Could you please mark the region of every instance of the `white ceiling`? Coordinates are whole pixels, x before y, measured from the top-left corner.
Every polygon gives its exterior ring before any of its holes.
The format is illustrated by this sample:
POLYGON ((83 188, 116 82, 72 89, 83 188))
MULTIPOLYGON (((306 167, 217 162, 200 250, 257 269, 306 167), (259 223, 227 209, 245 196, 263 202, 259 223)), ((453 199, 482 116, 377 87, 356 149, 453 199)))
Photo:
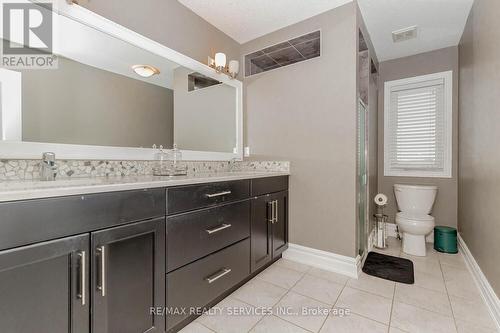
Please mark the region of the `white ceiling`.
POLYGON ((327 11, 352 1, 353 0, 177 0, 182 4, 187 7, 207 21, 240 43, 244 43, 269 33, 327 11))
POLYGON ((458 45, 472 5, 473 0, 358 0, 359 6, 379 61, 383 61, 407 56, 458 45), (402 29, 414 25, 418 25, 418 35, 416 39, 395 43, 392 39, 392 31, 402 29))

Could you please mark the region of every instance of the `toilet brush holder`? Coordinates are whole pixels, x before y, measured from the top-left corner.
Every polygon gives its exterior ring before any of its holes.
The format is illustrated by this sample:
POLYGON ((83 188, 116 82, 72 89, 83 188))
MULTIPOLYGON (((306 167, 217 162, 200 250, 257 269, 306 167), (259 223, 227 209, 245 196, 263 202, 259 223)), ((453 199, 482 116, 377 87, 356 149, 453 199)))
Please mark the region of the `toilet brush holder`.
POLYGON ((375 227, 374 242, 373 246, 379 249, 383 249, 387 248, 387 226, 388 216, 380 213, 376 213, 378 214, 374 214, 375 222, 375 227))

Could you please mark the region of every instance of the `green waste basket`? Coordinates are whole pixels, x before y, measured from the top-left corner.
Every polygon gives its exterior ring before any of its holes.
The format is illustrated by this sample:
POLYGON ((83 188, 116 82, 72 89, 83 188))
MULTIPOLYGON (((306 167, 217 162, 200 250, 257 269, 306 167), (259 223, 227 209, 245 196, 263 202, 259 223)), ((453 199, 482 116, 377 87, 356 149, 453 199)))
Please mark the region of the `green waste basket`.
POLYGON ((440 252, 454 254, 458 253, 457 242, 457 231, 455 228, 444 226, 436 226, 434 229, 434 249, 440 252))

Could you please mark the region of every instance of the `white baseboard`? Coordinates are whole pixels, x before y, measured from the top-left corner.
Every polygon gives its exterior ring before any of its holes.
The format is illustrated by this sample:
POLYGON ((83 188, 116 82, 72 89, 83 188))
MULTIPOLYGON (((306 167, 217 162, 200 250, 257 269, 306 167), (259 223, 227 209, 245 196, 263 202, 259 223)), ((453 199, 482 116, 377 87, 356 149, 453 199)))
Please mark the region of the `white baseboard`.
POLYGON ((373 228, 368 237, 368 243, 367 252, 368 252, 372 251, 374 246, 373 247, 375 235, 375 228, 373 228))
POLYGON ((283 254, 283 258, 326 270, 342 274, 354 278, 358 278, 358 273, 361 269, 362 258, 358 255, 356 258, 344 256, 329 252, 290 243, 288 249, 283 254))
POLYGON ((480 293, 488 308, 492 317, 495 322, 497 326, 497 329, 500 333, 500 301, 498 297, 480 268, 466 244, 459 233, 458 235, 458 242, 459 248, 464 257, 466 263, 468 268, 472 275, 480 291, 480 293))
POLYGON ((386 228, 387 226, 387 235, 390 237, 397 237, 397 225, 393 223, 387 223, 386 228))
MULTIPOLYGON (((393 223, 387 223, 387 233, 389 237, 397 237, 397 225, 393 223)), ((434 231, 433 231, 428 235, 426 237, 426 242, 429 243, 434 243, 434 231)))

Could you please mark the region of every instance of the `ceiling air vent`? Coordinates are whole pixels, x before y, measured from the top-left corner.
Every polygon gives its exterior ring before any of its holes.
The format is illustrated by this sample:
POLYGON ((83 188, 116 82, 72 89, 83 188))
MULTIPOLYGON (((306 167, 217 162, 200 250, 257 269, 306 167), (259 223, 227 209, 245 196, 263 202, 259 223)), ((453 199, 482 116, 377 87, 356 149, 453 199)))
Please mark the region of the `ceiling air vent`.
POLYGON ((320 56, 321 52, 321 31, 318 30, 271 46, 270 46, 258 51, 245 55, 245 78, 256 74, 283 67, 320 56))
POLYGON ((392 32, 393 41, 396 43, 416 38, 417 36, 417 26, 412 26, 410 27, 398 30, 392 32))

